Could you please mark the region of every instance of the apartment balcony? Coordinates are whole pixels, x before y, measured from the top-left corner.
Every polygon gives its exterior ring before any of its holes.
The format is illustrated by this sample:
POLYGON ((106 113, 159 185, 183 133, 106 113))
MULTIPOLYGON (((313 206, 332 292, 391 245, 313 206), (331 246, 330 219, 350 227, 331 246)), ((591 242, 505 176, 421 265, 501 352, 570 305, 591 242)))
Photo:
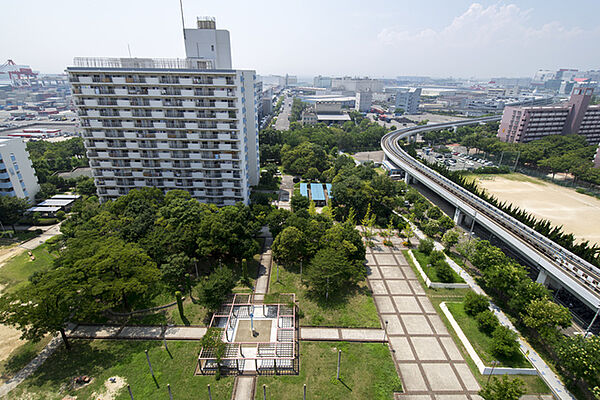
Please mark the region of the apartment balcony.
POLYGON ((191 112, 187 111, 185 113, 184 111, 182 117, 186 118, 187 119, 194 119, 198 116, 197 115, 195 112, 191 112))
POLYGON ((162 111, 153 110, 151 114, 152 117, 155 118, 163 118, 165 117, 165 113, 162 111))
POLYGON ((179 83, 182 85, 192 85, 193 83, 193 82, 192 78, 179 78, 179 83))
POLYGON ((148 89, 148 93, 146 93, 150 96, 161 96, 162 94, 160 89, 148 89))
POLYGON ((92 77, 90 76, 82 76, 78 78, 79 82, 82 83, 87 84, 91 84, 92 82, 92 77))
POLYGON ((115 87, 114 92, 116 95, 125 96, 129 94, 138 94, 134 91, 129 91, 128 89, 122 88, 116 88, 115 87))
POLYGON ((96 93, 96 91, 94 89, 90 88, 81 88, 80 90, 82 95, 95 95, 96 93))
POLYGON ((163 102, 159 100, 150 100, 149 102, 149 106, 154 107, 163 107, 163 102))
MULTIPOLYGON (((89 119, 87 127, 88 126, 95 128, 100 128, 104 126, 103 123, 97 120, 90 120, 89 119)), ((84 126, 85 126, 83 121, 82 124, 84 126)))
POLYGON ((126 79, 123 77, 113 77, 112 80, 113 83, 118 84, 124 84, 126 83, 126 79))
POLYGON ((194 95, 194 90, 190 89, 182 89, 180 92, 181 96, 190 97, 194 95))
POLYGON ((123 121, 122 123, 122 127, 126 128, 130 128, 130 129, 135 127, 136 126, 134 122, 132 121, 123 121))
POLYGON ((98 100, 96 99, 84 99, 83 101, 85 106, 98 106, 98 100))
POLYGON ((159 80, 158 77, 146 77, 146 83, 151 84, 159 84, 159 80))
POLYGON ((185 108, 191 108, 195 107, 195 102, 190 100, 184 100, 181 102, 181 106, 185 108))

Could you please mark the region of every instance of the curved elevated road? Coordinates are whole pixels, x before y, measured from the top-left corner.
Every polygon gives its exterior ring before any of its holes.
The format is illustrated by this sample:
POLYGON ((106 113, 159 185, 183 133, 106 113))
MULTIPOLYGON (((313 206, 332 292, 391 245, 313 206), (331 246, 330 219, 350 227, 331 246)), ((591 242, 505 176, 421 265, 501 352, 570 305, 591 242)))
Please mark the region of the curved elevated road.
POLYGON ((381 146, 385 154, 385 158, 447 200, 468 217, 472 218, 492 232, 540 267, 540 273, 551 278, 581 300, 594 311, 600 309, 600 269, 587 262, 499 209, 495 207, 416 160, 403 150, 399 144, 398 140, 429 131, 495 121, 501 117, 486 117, 463 121, 414 127, 394 131, 387 134, 381 139, 381 146))

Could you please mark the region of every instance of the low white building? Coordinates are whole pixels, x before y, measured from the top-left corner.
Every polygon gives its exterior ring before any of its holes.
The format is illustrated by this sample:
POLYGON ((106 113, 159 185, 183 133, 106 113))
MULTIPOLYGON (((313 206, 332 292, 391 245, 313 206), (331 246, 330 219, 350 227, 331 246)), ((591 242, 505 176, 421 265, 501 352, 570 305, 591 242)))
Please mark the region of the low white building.
POLYGON ((0 195, 14 196, 32 201, 39 190, 39 185, 24 142, 21 138, 4 137, 0 137, 0 195))

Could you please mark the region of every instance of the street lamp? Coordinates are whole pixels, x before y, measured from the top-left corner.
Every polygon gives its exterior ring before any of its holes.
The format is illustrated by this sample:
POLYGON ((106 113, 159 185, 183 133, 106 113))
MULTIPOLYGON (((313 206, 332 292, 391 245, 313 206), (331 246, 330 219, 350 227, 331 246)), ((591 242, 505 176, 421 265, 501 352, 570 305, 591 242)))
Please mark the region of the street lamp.
POLYGON ((489 381, 491 377, 496 366, 500 364, 500 362, 496 360, 494 360, 491 362, 492 366, 492 371, 491 369, 489 376, 488 374, 488 379, 486 383, 486 385, 489 384, 489 381))

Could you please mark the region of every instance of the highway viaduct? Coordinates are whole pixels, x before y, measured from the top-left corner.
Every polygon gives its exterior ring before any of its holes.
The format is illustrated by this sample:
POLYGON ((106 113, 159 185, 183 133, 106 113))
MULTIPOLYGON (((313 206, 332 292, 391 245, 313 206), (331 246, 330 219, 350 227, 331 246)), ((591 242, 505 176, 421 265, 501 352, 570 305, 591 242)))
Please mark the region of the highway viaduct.
POLYGON ((385 155, 385 160, 404 172, 405 182, 418 181, 455 207, 454 221, 458 223, 463 222, 470 226, 474 221, 501 240, 530 264, 539 268, 538 282, 556 288, 562 288, 578 299, 591 310, 591 315, 597 315, 600 308, 600 269, 577 256, 475 195, 436 172, 415 159, 402 149, 398 141, 402 139, 413 140, 418 134, 433 130, 447 129, 462 126, 497 121, 500 117, 495 116, 448 123, 413 127, 397 130, 389 133, 382 138, 381 145, 385 155))

